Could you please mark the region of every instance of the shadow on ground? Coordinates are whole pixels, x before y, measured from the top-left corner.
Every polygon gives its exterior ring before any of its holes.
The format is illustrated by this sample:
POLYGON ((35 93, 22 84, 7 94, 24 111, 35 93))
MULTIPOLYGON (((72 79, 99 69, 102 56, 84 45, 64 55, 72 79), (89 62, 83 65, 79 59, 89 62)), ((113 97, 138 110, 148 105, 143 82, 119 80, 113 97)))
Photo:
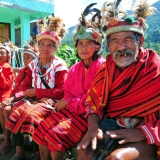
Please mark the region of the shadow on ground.
MULTIPOLYGON (((0 156, 0 160, 11 160, 11 159, 15 154, 15 149, 13 146, 6 154, 5 156, 0 156)), ((33 160, 34 158, 34 153, 30 151, 26 151, 27 159, 25 160, 33 160)), ((0 134, 0 145, 4 140, 3 134, 0 134)))
MULTIPOLYGON (((5 156, 0 156, 0 160, 11 160, 11 159, 15 154, 15 149, 13 146, 6 154, 5 156)), ((34 160, 35 156, 34 158, 34 154, 33 151, 26 151, 26 153, 27 159, 25 160, 34 160)), ((74 158, 71 158, 70 155, 69 157, 67 153, 66 156, 65 155, 64 160, 74 160, 74 158)), ((2 133, 0 133, 0 144, 4 141, 4 137, 2 133)))

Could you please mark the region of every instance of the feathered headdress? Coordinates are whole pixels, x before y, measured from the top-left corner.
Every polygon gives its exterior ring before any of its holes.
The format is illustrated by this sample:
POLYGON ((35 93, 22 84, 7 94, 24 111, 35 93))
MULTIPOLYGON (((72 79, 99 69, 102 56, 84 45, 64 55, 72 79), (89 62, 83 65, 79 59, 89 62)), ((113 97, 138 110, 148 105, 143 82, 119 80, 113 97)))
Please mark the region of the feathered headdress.
POLYGON ((48 23, 48 31, 54 31, 59 37, 64 38, 66 33, 67 33, 67 29, 66 29, 62 19, 59 17, 55 17, 53 16, 49 18, 48 23))
POLYGON ((110 34, 117 32, 129 31, 136 32, 142 35, 144 35, 145 30, 149 27, 148 26, 145 21, 148 16, 150 16, 155 13, 156 8, 147 4, 146 0, 141 0, 139 5, 137 6, 135 12, 134 10, 133 15, 127 15, 125 11, 121 11, 119 7, 120 3, 123 0, 117 0, 117 1, 113 3, 109 3, 105 2, 101 11, 102 13, 102 22, 104 25, 102 29, 106 34, 107 38, 110 34))
POLYGON ((100 10, 96 8, 91 8, 96 4, 98 3, 93 3, 91 4, 86 7, 81 15, 80 19, 79 17, 79 22, 80 22, 77 28, 76 32, 74 36, 74 41, 76 45, 76 41, 80 39, 90 39, 95 41, 101 43, 102 39, 102 37, 100 33, 101 31, 101 14, 100 10), (91 18, 89 19, 87 19, 87 15, 88 16, 91 15, 91 18), (96 14, 93 14, 94 13, 96 14))
POLYGON ((40 18, 42 19, 37 20, 37 26, 38 28, 37 27, 38 30, 39 35, 41 32, 46 31, 46 27, 47 25, 44 19, 45 18, 40 18))

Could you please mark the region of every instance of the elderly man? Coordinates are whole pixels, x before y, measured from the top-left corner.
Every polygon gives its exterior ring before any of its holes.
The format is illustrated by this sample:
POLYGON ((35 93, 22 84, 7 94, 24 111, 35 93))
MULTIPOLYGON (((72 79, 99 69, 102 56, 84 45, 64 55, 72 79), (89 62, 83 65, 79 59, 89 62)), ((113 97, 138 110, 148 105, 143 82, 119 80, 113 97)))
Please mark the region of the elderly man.
MULTIPOLYGON (((107 160, 113 160, 117 159, 130 160, 136 159, 137 160, 148 160, 155 159, 156 155, 156 150, 160 149, 160 104, 160 57, 153 51, 149 49, 143 49, 142 47, 144 40, 144 32, 146 28, 145 20, 146 16, 141 9, 143 5, 145 12, 149 13, 151 8, 145 3, 138 6, 136 13, 137 17, 125 16, 117 17, 117 9, 113 18, 110 18, 108 25, 104 27, 106 35, 108 48, 111 54, 106 57, 106 63, 101 66, 96 76, 88 93, 87 106, 88 126, 88 130, 78 147, 79 152, 78 157, 79 160, 89 159, 93 159, 93 153, 97 146, 98 139, 103 139, 106 135, 118 140, 119 143, 117 148, 107 157, 107 160), (145 6, 149 7, 146 10, 145 6), (92 147, 92 150, 88 149, 92 147)), ((160 160, 160 151, 157 151, 157 156, 160 160)))

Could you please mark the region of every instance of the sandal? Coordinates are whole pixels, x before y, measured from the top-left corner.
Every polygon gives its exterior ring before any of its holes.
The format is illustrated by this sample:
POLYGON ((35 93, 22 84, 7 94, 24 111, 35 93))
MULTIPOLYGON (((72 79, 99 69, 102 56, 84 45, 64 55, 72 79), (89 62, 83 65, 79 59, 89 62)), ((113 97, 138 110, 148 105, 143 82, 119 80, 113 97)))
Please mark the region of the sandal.
POLYGON ((12 160, 26 160, 27 159, 26 156, 22 157, 13 156, 11 159, 12 160))

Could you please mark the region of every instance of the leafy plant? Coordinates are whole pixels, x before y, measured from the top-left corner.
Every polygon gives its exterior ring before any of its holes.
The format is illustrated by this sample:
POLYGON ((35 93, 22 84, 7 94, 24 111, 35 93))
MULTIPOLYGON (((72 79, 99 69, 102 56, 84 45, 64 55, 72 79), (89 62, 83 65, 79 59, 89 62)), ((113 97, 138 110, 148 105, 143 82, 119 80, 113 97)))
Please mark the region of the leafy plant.
POLYGON ((56 52, 56 55, 65 61, 67 65, 69 68, 74 64, 78 62, 80 60, 77 56, 77 49, 75 48, 73 48, 65 44, 61 44, 58 48, 56 52))

